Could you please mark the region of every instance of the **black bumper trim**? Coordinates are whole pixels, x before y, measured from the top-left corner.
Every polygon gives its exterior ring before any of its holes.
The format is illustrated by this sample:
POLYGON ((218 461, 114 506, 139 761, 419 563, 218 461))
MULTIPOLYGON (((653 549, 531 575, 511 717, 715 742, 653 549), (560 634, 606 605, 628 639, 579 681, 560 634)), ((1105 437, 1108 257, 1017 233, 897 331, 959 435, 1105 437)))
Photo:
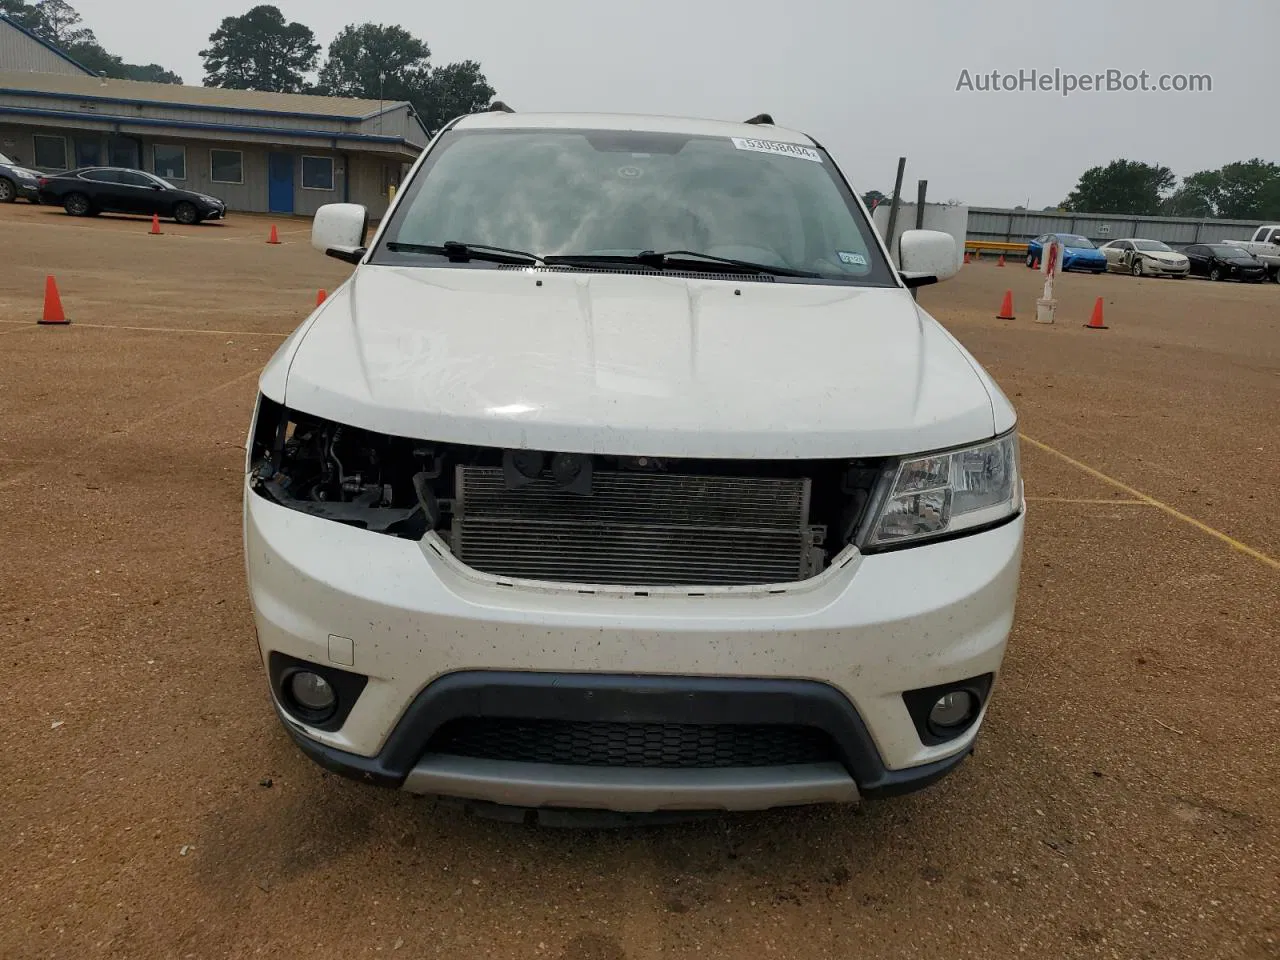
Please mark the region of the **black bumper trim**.
POLYGON ((898 770, 887 770, 862 719, 847 698, 835 688, 816 681, 478 671, 455 673, 436 680, 418 694, 375 757, 365 757, 336 749, 311 739, 276 706, 284 726, 299 748, 321 767, 346 777, 387 788, 400 788, 425 751, 434 733, 450 719, 473 716, 593 721, 742 724, 772 723, 811 726, 826 731, 864 797, 901 795, 931 785, 962 763, 973 747, 929 764, 898 770))

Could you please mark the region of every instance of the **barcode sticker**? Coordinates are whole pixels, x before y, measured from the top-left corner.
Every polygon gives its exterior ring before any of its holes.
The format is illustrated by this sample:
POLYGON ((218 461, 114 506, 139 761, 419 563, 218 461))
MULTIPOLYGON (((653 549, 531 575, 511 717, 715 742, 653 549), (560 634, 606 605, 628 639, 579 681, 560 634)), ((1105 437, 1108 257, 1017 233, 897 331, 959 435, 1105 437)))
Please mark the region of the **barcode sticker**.
POLYGON ((732 142, 737 149, 770 154, 794 157, 822 163, 822 158, 817 150, 797 144, 745 138, 732 138, 732 142))

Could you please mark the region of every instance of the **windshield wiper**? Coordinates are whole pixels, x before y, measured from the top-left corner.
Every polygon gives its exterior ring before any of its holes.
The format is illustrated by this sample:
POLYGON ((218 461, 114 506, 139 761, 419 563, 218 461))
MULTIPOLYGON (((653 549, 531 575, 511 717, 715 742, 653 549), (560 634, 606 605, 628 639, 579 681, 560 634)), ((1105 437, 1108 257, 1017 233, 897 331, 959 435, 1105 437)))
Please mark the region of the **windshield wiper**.
POLYGON ((557 255, 544 258, 547 265, 585 266, 615 264, 638 264, 658 270, 673 269, 687 269, 692 260, 699 269, 710 268, 728 273, 748 274, 752 273, 769 275, 808 278, 820 278, 820 274, 804 270, 721 257, 695 251, 675 250, 662 252, 645 251, 632 255, 579 254, 557 255))
POLYGON ((445 256, 452 262, 468 262, 473 260, 522 265, 540 265, 544 263, 543 258, 524 251, 481 244, 460 242, 451 240, 440 244, 423 244, 394 241, 387 242, 387 248, 394 252, 430 254, 445 256))

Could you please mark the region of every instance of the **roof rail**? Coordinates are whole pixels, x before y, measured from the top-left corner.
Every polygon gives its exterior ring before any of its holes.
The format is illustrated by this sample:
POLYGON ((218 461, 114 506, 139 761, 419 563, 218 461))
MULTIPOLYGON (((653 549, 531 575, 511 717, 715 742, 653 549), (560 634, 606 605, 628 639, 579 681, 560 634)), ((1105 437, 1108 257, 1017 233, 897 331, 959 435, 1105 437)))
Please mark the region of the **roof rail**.
POLYGON ((769 113, 761 113, 744 122, 753 125, 775 125, 775 121, 769 113))
POLYGON ((488 112, 492 112, 515 113, 515 110, 502 101, 494 101, 488 108, 488 112))

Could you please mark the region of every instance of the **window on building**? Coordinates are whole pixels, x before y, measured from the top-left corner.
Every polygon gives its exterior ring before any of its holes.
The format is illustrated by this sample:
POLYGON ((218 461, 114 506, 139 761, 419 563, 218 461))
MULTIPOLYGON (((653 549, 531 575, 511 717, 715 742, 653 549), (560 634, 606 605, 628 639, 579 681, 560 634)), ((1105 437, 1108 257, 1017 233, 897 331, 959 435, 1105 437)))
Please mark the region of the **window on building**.
POLYGON ((153 166, 155 174, 166 179, 182 181, 186 180, 186 148, 180 145, 156 144, 154 148, 154 162, 153 166))
POLYGON ((51 170, 63 170, 67 169, 66 156, 66 139, 60 136, 34 135, 34 165, 39 168, 51 170))
POLYGON ((97 136, 90 136, 82 137, 78 136, 73 138, 73 147, 75 159, 75 164, 77 168, 96 166, 102 163, 102 139, 97 136))
POLYGON ((210 153, 211 163, 211 181, 219 183, 239 184, 244 182, 243 155, 242 151, 212 149, 210 153))
POLYGON ((325 157, 303 156, 302 161, 302 184, 304 189, 332 191, 334 187, 334 164, 332 159, 325 157))
POLYGON ((136 169, 140 167, 142 155, 141 144, 136 138, 125 136, 110 136, 107 142, 107 162, 110 166, 136 169))

